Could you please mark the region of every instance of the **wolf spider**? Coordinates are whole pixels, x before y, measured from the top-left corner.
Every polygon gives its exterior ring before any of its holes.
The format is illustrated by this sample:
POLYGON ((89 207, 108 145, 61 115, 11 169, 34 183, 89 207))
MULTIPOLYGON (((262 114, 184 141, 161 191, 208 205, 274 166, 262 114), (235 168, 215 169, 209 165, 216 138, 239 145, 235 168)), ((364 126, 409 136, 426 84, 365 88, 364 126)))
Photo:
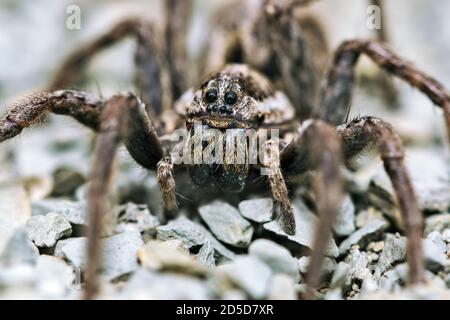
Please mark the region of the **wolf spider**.
POLYGON ((85 298, 93 298, 97 291, 97 275, 102 217, 106 210, 106 196, 110 187, 115 154, 122 141, 134 160, 146 169, 156 171, 163 198, 163 206, 168 213, 177 207, 174 171, 189 169, 193 182, 202 186, 213 184, 220 188, 241 189, 259 166, 246 164, 242 166, 208 165, 195 166, 174 164, 169 154, 172 146, 165 137, 177 128, 191 129, 194 121, 199 121, 205 126, 222 130, 232 128, 277 128, 281 132, 279 140, 269 140, 265 146, 267 154, 280 149, 279 162, 270 164, 276 168, 267 177, 279 223, 287 234, 295 234, 295 222, 284 178, 316 170, 314 188, 317 198, 317 211, 320 218, 313 244, 313 250, 306 281, 309 288, 315 288, 319 282, 322 259, 331 235, 330 229, 335 219, 343 191, 340 169, 341 162, 347 164, 371 145, 378 151, 395 190, 408 238, 409 283, 416 284, 424 281, 421 247, 422 219, 411 181, 403 161, 404 153, 401 141, 392 126, 377 117, 362 117, 349 121, 348 117, 354 81, 355 66, 361 54, 367 55, 381 68, 421 91, 443 110, 447 129, 450 129, 450 96, 439 82, 412 66, 382 43, 372 40, 352 40, 342 43, 336 50, 322 88, 318 86, 320 77, 325 74, 328 51, 323 33, 317 21, 311 16, 296 14, 296 8, 309 1, 268 0, 229 4, 221 10, 221 14, 215 22, 200 68, 203 72, 219 68, 194 89, 188 90, 188 68, 185 36, 192 2, 168 0, 166 4, 166 25, 162 34, 151 23, 135 18, 126 19, 93 41, 78 48, 63 63, 46 91, 32 95, 12 105, 6 116, 0 120, 0 143, 15 136, 46 112, 70 116, 98 133, 88 195, 88 236, 85 298), (136 40, 135 62, 136 66, 135 83, 142 97, 129 93, 120 93, 108 99, 98 98, 85 92, 64 89, 79 81, 88 62, 95 54, 129 36, 136 40))

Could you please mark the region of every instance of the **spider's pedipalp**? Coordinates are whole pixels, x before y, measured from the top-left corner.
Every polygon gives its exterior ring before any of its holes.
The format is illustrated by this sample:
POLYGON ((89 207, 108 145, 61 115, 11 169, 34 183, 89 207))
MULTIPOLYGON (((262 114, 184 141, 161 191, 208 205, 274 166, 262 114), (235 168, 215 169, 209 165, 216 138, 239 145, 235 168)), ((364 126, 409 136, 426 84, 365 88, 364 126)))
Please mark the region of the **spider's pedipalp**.
POLYGON ((417 284, 424 281, 424 270, 422 252, 422 243, 423 221, 421 213, 410 177, 404 164, 404 153, 401 141, 392 126, 380 119, 372 117, 364 117, 342 125, 337 128, 339 134, 342 139, 344 154, 347 159, 353 157, 363 150, 369 144, 373 144, 377 147, 383 161, 385 169, 391 181, 396 194, 402 217, 404 221, 408 239, 407 252, 407 259, 409 263, 409 282, 412 284, 417 284))
POLYGON ((178 207, 176 198, 175 181, 173 175, 174 166, 172 162, 170 157, 166 157, 158 162, 156 171, 158 184, 162 193, 162 200, 164 213, 164 217, 173 217, 175 214, 178 207))
POLYGON ((279 150, 278 152, 279 145, 278 141, 270 140, 264 144, 264 153, 266 170, 273 200, 274 200, 274 211, 277 216, 277 219, 284 232, 290 235, 296 234, 296 225, 292 206, 290 202, 284 177, 283 177, 279 163, 279 150))

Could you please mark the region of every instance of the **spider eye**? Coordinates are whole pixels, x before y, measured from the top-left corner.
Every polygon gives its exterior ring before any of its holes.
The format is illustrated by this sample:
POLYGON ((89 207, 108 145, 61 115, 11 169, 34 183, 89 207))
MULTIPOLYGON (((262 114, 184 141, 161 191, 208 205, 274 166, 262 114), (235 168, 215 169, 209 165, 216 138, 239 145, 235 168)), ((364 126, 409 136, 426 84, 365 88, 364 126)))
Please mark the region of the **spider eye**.
POLYGON ((208 103, 212 103, 217 100, 217 90, 213 89, 211 89, 207 91, 205 95, 205 101, 208 103))
POLYGON ((236 103, 238 98, 236 93, 233 91, 227 91, 224 98, 226 103, 230 105, 232 105, 236 103))

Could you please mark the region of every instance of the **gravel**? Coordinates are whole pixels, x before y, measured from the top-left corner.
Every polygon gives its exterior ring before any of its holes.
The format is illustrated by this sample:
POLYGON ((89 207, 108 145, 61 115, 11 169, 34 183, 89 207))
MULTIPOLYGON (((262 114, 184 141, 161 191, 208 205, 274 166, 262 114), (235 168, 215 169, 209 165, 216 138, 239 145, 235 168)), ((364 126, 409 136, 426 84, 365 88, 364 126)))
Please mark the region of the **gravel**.
POLYGON ((196 257, 199 262, 203 265, 208 268, 212 268, 216 266, 215 258, 214 255, 215 251, 213 246, 212 246, 210 242, 206 242, 200 249, 196 257))
MULTIPOLYGON (((134 271, 139 267, 137 261, 137 250, 144 244, 139 233, 135 232, 125 232, 120 234, 106 238, 102 240, 102 249, 101 254, 104 260, 101 273, 104 278, 109 281, 130 273, 134 271)), ((83 237, 72 240, 64 244, 60 249, 63 256, 71 265, 78 269, 85 270, 85 248, 87 239, 83 237)))
POLYGON ((45 215, 52 212, 57 213, 63 216, 73 225, 86 225, 86 203, 54 198, 54 199, 48 198, 50 199, 38 200, 32 202, 32 212, 33 216, 41 215, 45 215))
POLYGON ((51 212, 45 215, 34 216, 29 219, 26 224, 26 228, 29 238, 39 247, 53 247, 59 239, 70 236, 72 232, 72 227, 68 220, 63 216, 59 214, 51 212))
POLYGON ((199 212, 202 219, 206 224, 214 235, 221 241, 232 246, 240 248, 245 248, 250 244, 254 230, 250 223, 240 215, 239 211, 234 207, 223 201, 215 201, 211 203, 198 208, 199 212))
POLYGON ((147 233, 155 231, 156 227, 160 226, 160 220, 155 216, 151 214, 149 209, 147 205, 137 205, 133 203, 127 203, 119 208, 119 214, 118 223, 115 230, 118 233, 129 231, 145 232, 147 233))
MULTIPOLYGON (((321 276, 322 278, 328 280, 334 271, 336 267, 336 262, 332 259, 328 257, 325 257, 323 261, 321 276)), ((306 274, 308 271, 308 267, 310 258, 306 256, 299 258, 297 262, 298 266, 298 270, 303 274, 306 274)))
POLYGON ((440 232, 436 231, 432 231, 434 232, 429 233, 426 238, 431 241, 432 241, 442 254, 445 254, 447 250, 447 246, 443 239, 443 238, 440 232))
POLYGON ((39 257, 39 251, 35 245, 31 242, 26 231, 23 227, 19 227, 13 231, 5 246, 0 254, 0 263, 5 265, 28 264, 35 265, 39 257))
POLYGON ((171 221, 167 224, 156 228, 157 234, 157 238, 161 240, 179 239, 179 240, 183 241, 188 248, 205 245, 208 241, 214 249, 218 257, 222 257, 228 259, 233 259, 235 254, 223 245, 205 228, 199 224, 195 223, 183 216, 171 221))
POLYGON ((61 297, 65 297, 71 290, 76 288, 80 280, 79 275, 77 275, 72 267, 59 258, 47 255, 41 255, 37 262, 36 271, 39 276, 37 278, 38 280, 36 285, 39 291, 48 299, 57 299, 61 297))
POLYGON ((373 220, 385 221, 384 217, 382 212, 373 207, 369 207, 368 209, 360 211, 356 216, 356 228, 359 229, 363 227, 370 222, 375 221, 373 220))
POLYGON ((442 238, 446 243, 450 243, 450 229, 445 229, 442 233, 442 238))
MULTIPOLYGON (((263 226, 266 230, 282 237, 286 238, 290 240, 294 243, 300 245, 300 247, 306 247, 312 249, 313 238, 315 229, 318 219, 306 206, 302 201, 297 200, 293 204, 294 215, 296 223, 296 231, 294 235, 287 235, 282 229, 278 222, 275 220, 264 224, 263 226)), ((326 251, 326 255, 333 257, 337 257, 339 253, 334 239, 331 239, 330 244, 326 251)))
POLYGON ((290 276, 283 274, 275 274, 272 278, 270 282, 269 288, 268 290, 267 299, 272 300, 296 300, 296 292, 295 281, 290 276))
POLYGON ((225 264, 218 267, 218 272, 223 274, 229 278, 232 282, 247 293, 252 299, 261 299, 268 293, 270 279, 272 275, 272 272, 269 266, 256 257, 248 256, 240 256, 230 263, 225 264))
POLYGON ((334 233, 339 236, 347 236, 351 234, 355 231, 355 207, 348 193, 343 199, 340 209, 333 228, 334 233))
POLYGON ((263 223, 271 221, 273 216, 273 199, 269 198, 263 198, 257 199, 245 200, 239 203, 239 210, 243 217, 249 220, 259 223, 263 223))
POLYGON ((287 275, 294 279, 297 283, 300 279, 300 278, 296 259, 292 257, 289 251, 285 248, 272 241, 264 239, 258 239, 253 242, 249 248, 249 255, 256 257, 265 263, 269 266, 273 273, 277 274, 279 273, 287 275))
POLYGON ((141 266, 154 271, 167 271, 201 276, 206 274, 206 268, 197 261, 194 256, 190 255, 188 251, 180 240, 172 240, 170 241, 149 241, 142 247, 138 249, 137 256, 141 266))
POLYGON ((385 221, 375 220, 370 222, 360 229, 359 229, 353 233, 339 245, 339 254, 342 255, 347 253, 353 245, 358 245, 362 248, 371 241, 372 241, 380 237, 381 233, 386 225, 385 221))
POLYGON ((446 229, 450 229, 450 213, 442 213, 444 214, 439 214, 433 215, 425 219, 425 228, 424 235, 426 236, 430 233, 434 231, 438 231, 440 232, 446 229))
POLYGON ((406 256, 406 237, 398 237, 391 234, 387 234, 384 244, 383 250, 380 255, 377 265, 377 271, 381 274, 392 267, 397 263, 404 261, 406 256))
POLYGON ((445 252, 441 247, 431 240, 427 238, 423 240, 422 244, 423 246, 423 253, 425 260, 428 271, 429 270, 436 273, 444 269, 447 264, 448 266, 447 257, 445 252))
POLYGON ((350 271, 349 272, 352 280, 363 280, 371 275, 371 271, 369 268, 369 263, 370 261, 367 253, 356 249, 352 249, 347 257, 346 256, 345 262, 347 262, 350 267, 350 271))
POLYGON ((133 274, 120 293, 118 297, 119 299, 162 300, 203 300, 212 298, 211 292, 202 280, 178 274, 170 274, 158 273, 143 269, 139 269, 133 274))

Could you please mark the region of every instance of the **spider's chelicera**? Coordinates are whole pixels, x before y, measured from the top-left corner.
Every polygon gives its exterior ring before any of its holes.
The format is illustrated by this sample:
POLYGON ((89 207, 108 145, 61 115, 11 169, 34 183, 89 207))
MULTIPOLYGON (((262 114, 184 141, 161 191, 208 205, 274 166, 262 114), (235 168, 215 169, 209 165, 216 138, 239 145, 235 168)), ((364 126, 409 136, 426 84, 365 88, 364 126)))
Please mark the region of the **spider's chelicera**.
POLYGON ((373 40, 349 40, 340 45, 331 60, 322 29, 314 17, 298 17, 292 12, 296 8, 311 1, 277 0, 229 2, 215 21, 199 67, 201 72, 213 72, 204 81, 190 90, 187 79, 193 65, 187 61, 185 40, 191 1, 167 0, 165 35, 159 35, 152 23, 136 18, 126 19, 98 38, 76 50, 59 68, 47 91, 34 94, 12 105, 6 116, 0 119, 0 142, 14 137, 48 111, 56 114, 69 115, 98 133, 88 197, 88 234, 86 282, 86 297, 91 298, 96 293, 102 215, 106 214, 106 196, 112 176, 114 157, 119 144, 123 142, 133 159, 146 169, 156 171, 164 209, 168 216, 177 210, 175 172, 187 170, 194 184, 200 187, 234 191, 242 190, 256 176, 260 177, 270 191, 274 202, 274 214, 285 233, 291 235, 298 233, 285 179, 311 171, 316 173, 314 187, 319 217, 306 282, 310 289, 319 284, 321 265, 331 234, 330 229, 339 210, 343 187, 339 166, 350 164, 354 158, 372 146, 379 152, 394 188, 408 237, 409 282, 418 283, 424 280, 421 248, 422 218, 410 178, 403 162, 404 153, 401 141, 392 126, 381 119, 369 116, 351 120, 347 119, 351 102, 355 66, 361 54, 365 54, 383 69, 420 90, 442 109, 450 138, 450 96, 439 82, 416 68, 397 55, 384 44, 373 40), (142 97, 129 93, 120 93, 108 99, 99 98, 84 92, 64 89, 78 83, 88 62, 94 55, 127 36, 136 39, 136 85, 142 97), (322 88, 318 85, 325 76, 322 88))

